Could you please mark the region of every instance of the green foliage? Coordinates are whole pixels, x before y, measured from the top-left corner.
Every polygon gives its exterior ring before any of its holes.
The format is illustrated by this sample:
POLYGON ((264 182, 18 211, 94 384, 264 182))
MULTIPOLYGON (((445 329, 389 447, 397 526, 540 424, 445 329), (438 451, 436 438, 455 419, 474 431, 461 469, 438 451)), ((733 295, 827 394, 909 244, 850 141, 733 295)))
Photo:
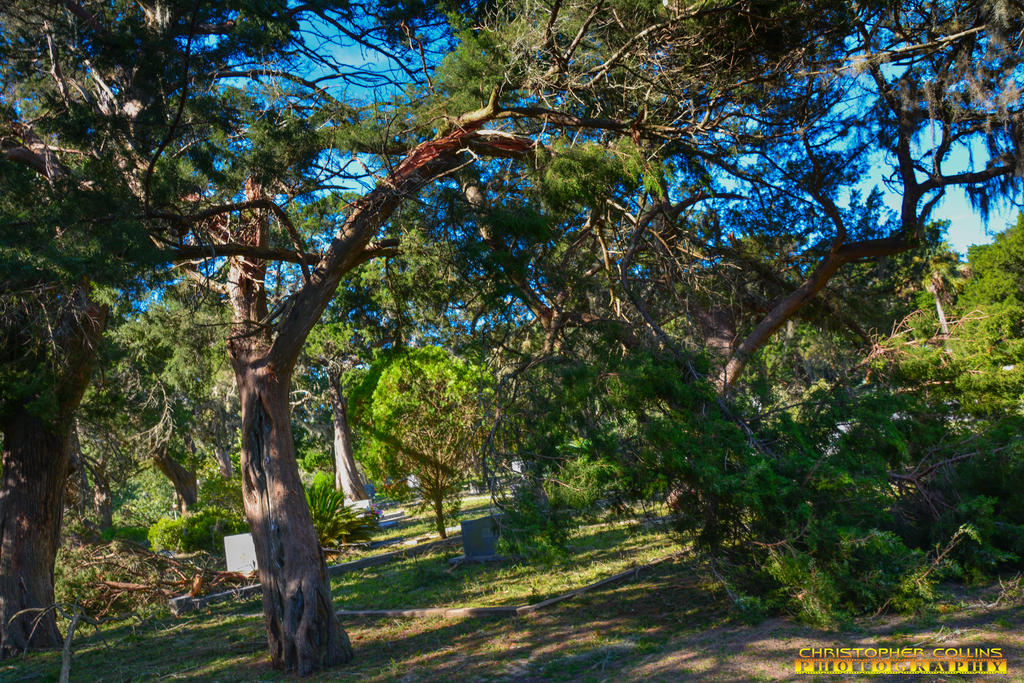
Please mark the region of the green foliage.
POLYGON ((1024 269, 1024 223, 1024 219, 1015 226, 998 235, 991 245, 972 247, 968 263, 946 268, 953 273, 944 276, 936 269, 934 277, 943 288, 945 315, 949 320, 950 334, 938 337, 939 328, 933 294, 922 296, 921 308, 889 342, 887 353, 878 365, 895 383, 926 388, 922 392, 925 400, 935 405, 945 402, 966 417, 990 424, 1008 418, 1024 418, 1024 290, 1020 284, 1024 269))
POLYGON ((241 477, 237 475, 231 478, 225 478, 216 472, 207 471, 206 476, 200 476, 198 486, 197 497, 199 504, 203 507, 211 507, 223 509, 239 519, 245 519, 245 515, 241 477))
POLYGON ((672 491, 677 497, 674 526, 717 563, 744 619, 782 609, 818 625, 833 625, 856 614, 885 608, 911 612, 929 603, 937 580, 981 568, 1010 569, 1020 543, 1018 495, 1008 489, 1018 477, 1016 451, 1004 448, 987 457, 988 447, 971 435, 951 439, 956 432, 918 396, 874 386, 846 387, 820 381, 780 409, 759 411, 741 427, 728 411, 744 409, 716 400, 713 389, 693 379, 684 363, 635 352, 624 356, 599 356, 586 363, 538 366, 517 403, 525 417, 508 419, 498 437, 515 434, 519 448, 512 457, 526 459, 526 473, 507 507, 513 542, 521 551, 552 554, 582 514, 628 502, 661 503, 672 491), (980 452, 948 469, 949 488, 927 484, 931 501, 962 499, 936 519, 916 490, 894 485, 894 476, 963 452, 966 443, 980 452), (967 520, 976 523, 976 536, 960 530, 967 520), (997 515, 996 499, 1008 507, 997 515))
POLYGON ((542 166, 543 172, 538 180, 540 193, 545 203, 557 212, 580 206, 593 206, 607 196, 613 188, 622 187, 629 191, 640 187, 659 199, 665 196, 663 170, 645 156, 647 152, 628 140, 621 140, 611 147, 595 144, 574 144, 562 143, 556 144, 542 166))
POLYGON ((908 441, 903 467, 915 478, 915 495, 902 495, 899 508, 903 521, 899 529, 908 542, 920 547, 943 543, 969 522, 977 532, 976 542, 958 545, 950 554, 955 570, 966 579, 1019 568, 1024 557, 1024 494, 1012 483, 1024 474, 1024 448, 1020 436, 1024 423, 1024 295, 1019 277, 1024 271, 1024 221, 997 236, 991 245, 972 248, 968 264, 938 264, 930 280, 932 290, 921 301, 922 306, 884 346, 874 363, 874 373, 895 391, 914 400, 903 399, 901 410, 923 428, 919 438, 908 441), (949 321, 949 334, 941 332, 935 299, 939 300, 949 321))
POLYGON ((216 554, 223 553, 223 536, 241 533, 248 529, 247 522, 236 514, 219 507, 209 507, 198 511, 188 513, 177 519, 162 518, 149 528, 148 537, 153 551, 166 550, 185 552, 204 551, 216 554))
POLYGON ((114 524, 109 528, 102 531, 101 537, 104 541, 125 540, 140 544, 145 544, 148 540, 148 528, 141 526, 129 526, 114 524))
POLYGON ((381 356, 355 393, 357 407, 354 416, 359 435, 358 452, 371 477, 382 482, 404 479, 412 475, 417 478, 426 504, 433 508, 439 533, 443 534, 444 520, 456 508, 459 492, 478 456, 483 435, 481 408, 492 391, 490 378, 485 369, 462 360, 437 347, 424 347, 381 356))
POLYGON ((616 479, 621 474, 621 470, 594 452, 592 443, 584 439, 577 439, 564 446, 562 450, 566 459, 558 471, 557 478, 551 478, 544 489, 552 506, 585 510, 597 504, 603 488, 616 479))
POLYGON ((566 556, 566 545, 577 522, 575 518, 565 514, 566 508, 552 507, 543 488, 527 481, 516 487, 511 497, 504 502, 504 516, 502 532, 498 542, 504 551, 537 559, 551 559, 566 556))
POLYGON ((334 489, 332 479, 318 476, 313 485, 305 490, 305 497, 322 547, 334 547, 339 544, 351 543, 369 540, 378 527, 376 515, 369 511, 358 511, 345 505, 343 493, 334 489))
POLYGON ((688 364, 640 351, 625 356, 609 354, 587 363, 561 363, 538 368, 516 405, 524 417, 508 419, 503 425, 502 437, 516 435, 516 450, 505 457, 524 460, 528 465, 526 476, 530 486, 543 488, 550 514, 560 518, 570 511, 584 512, 600 503, 613 506, 636 500, 662 500, 675 489, 695 492, 680 520, 681 528, 695 532, 711 547, 738 533, 746 500, 758 485, 759 470, 738 428, 719 409, 709 384, 691 381, 688 364))
POLYGON ((492 91, 506 83, 510 75, 510 55, 500 36, 488 31, 466 30, 458 33, 458 46, 443 59, 436 72, 440 97, 432 104, 444 115, 455 117, 483 106, 487 103, 492 91))
POLYGON ((895 533, 873 529, 840 529, 827 547, 822 541, 815 547, 801 551, 792 547, 770 548, 763 568, 776 584, 775 590, 786 600, 785 607, 806 621, 821 626, 834 626, 838 621, 870 609, 875 609, 891 602, 900 610, 914 609, 933 596, 934 579, 924 574, 927 567, 924 552, 909 549, 895 533))
POLYGON ((333 471, 334 465, 333 455, 324 445, 304 435, 296 438, 296 453, 297 459, 304 471, 317 474, 333 471))
POLYGON ((152 467, 146 466, 141 472, 117 485, 112 485, 113 490, 114 522, 130 526, 144 525, 148 528, 168 513, 174 506, 173 488, 167 479, 152 467))
POLYGON ((334 486, 334 480, 333 475, 325 471, 317 471, 314 475, 313 481, 311 485, 312 488, 325 487, 330 487, 334 486))

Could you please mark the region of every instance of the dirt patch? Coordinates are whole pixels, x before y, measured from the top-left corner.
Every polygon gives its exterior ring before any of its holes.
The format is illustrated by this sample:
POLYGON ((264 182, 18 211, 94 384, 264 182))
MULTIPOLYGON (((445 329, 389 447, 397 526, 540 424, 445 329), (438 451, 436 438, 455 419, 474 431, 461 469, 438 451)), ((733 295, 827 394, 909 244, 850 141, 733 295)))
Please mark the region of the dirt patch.
MULTIPOLYGON (((923 648, 927 654, 937 648, 1001 648, 1009 669, 1008 676, 999 676, 998 680, 1024 681, 1024 610, 1018 605, 999 609, 981 610, 965 609, 930 618, 896 618, 865 620, 859 623, 857 630, 829 632, 802 626, 787 619, 774 619, 752 627, 720 627, 672 639, 660 653, 623 669, 623 678, 648 681, 679 680, 724 681, 783 681, 840 680, 838 676, 812 676, 795 674, 794 662, 802 648, 851 647, 923 648)), ((923 675, 898 675, 899 681, 965 681, 979 679, 993 680, 991 676, 923 675)))

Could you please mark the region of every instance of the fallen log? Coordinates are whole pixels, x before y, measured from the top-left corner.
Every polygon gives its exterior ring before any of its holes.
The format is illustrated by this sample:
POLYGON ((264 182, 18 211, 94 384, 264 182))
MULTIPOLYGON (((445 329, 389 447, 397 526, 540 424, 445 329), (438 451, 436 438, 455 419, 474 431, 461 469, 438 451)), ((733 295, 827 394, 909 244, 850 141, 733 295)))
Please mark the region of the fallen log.
POLYGON ((115 589, 141 591, 154 591, 161 590, 159 587, 151 585, 107 580, 102 580, 98 583, 115 589))

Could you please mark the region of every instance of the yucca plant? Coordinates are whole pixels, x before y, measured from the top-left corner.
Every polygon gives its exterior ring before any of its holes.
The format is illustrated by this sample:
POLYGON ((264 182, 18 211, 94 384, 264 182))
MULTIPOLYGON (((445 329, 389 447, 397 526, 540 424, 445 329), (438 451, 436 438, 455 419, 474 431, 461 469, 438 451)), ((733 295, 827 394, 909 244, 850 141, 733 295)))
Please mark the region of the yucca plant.
POLYGON ((368 540, 378 528, 377 518, 371 513, 357 510, 345 505, 343 492, 337 491, 328 483, 316 483, 305 490, 306 500, 322 547, 331 547, 335 545, 368 540))

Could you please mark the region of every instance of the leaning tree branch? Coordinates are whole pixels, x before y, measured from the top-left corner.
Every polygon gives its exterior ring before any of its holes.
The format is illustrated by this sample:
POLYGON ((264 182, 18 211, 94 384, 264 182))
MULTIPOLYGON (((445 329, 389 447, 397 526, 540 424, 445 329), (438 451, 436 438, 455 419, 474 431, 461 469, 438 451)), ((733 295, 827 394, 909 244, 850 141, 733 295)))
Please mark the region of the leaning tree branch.
POLYGON ((291 369, 309 333, 332 298, 343 275, 366 260, 366 253, 371 241, 402 201, 417 194, 425 186, 463 166, 467 150, 479 155, 522 158, 537 148, 532 140, 504 132, 479 130, 485 120, 468 121, 469 128, 459 128, 440 138, 424 142, 417 146, 366 195, 353 203, 346 219, 336 232, 329 246, 318 263, 311 278, 286 301, 268 357, 269 361, 280 370, 291 369))
POLYGON ((219 244, 181 244, 170 245, 165 254, 168 259, 176 262, 201 260, 224 257, 241 257, 271 261, 279 261, 299 264, 307 267, 318 262, 320 258, 318 254, 306 253, 275 247, 265 247, 235 243, 223 243, 219 244))

